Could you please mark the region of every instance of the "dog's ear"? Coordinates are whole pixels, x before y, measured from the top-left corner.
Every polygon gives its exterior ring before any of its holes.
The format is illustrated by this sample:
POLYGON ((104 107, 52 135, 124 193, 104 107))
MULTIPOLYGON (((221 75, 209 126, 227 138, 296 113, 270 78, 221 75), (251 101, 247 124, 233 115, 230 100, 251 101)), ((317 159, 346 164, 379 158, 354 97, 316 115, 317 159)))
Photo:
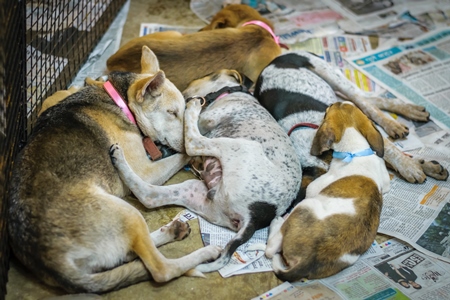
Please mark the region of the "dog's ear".
POLYGON ((315 135, 313 140, 312 145, 310 152, 311 155, 318 156, 322 154, 324 152, 331 149, 336 140, 336 134, 333 129, 333 127, 328 125, 326 121, 324 121, 317 131, 315 135))
POLYGON ((383 158, 384 154, 384 141, 382 136, 378 130, 375 126, 373 122, 370 121, 369 120, 361 131, 362 134, 366 139, 371 147, 372 150, 376 152, 377 156, 383 158))
POLYGON ((141 73, 144 74, 154 74, 158 72, 159 70, 159 63, 157 58, 155 54, 147 46, 143 46, 142 48, 141 65, 141 73))
POLYGON ((200 31, 210 30, 226 28, 227 26, 227 19, 224 17, 219 17, 214 20, 211 21, 211 23, 201 29, 200 31))
POLYGON ((161 89, 164 84, 165 80, 165 73, 162 71, 158 71, 155 75, 141 80, 135 85, 137 85, 137 89, 136 100, 138 103, 142 103, 145 99, 146 94, 148 94, 152 97, 156 97, 160 95, 161 93, 161 89))

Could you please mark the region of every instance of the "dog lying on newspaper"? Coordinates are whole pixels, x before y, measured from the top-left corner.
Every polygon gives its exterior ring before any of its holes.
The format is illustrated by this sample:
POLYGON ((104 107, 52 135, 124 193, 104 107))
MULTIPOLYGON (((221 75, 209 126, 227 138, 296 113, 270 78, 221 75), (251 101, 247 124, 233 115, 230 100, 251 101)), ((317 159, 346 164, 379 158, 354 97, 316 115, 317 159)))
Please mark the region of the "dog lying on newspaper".
POLYGON ((184 154, 178 154, 156 161, 149 160, 143 145, 142 132, 149 140, 167 145, 180 152, 184 150, 183 125, 185 101, 182 95, 160 70, 155 55, 145 46, 142 50, 142 74, 117 72, 109 75, 107 82, 89 85, 79 90, 56 95, 48 107, 41 113, 29 142, 18 156, 14 165, 9 193, 9 214, 8 227, 12 251, 17 258, 39 278, 49 285, 60 287, 69 292, 83 292, 100 293, 120 288, 152 278, 158 282, 165 282, 184 274, 195 275, 192 271, 198 264, 217 258, 221 248, 208 246, 178 259, 167 259, 158 251, 157 246, 186 237, 190 231, 188 225, 177 220, 150 234, 147 224, 138 210, 121 198, 130 192, 121 180, 110 159, 109 150, 112 143, 120 143, 125 156, 136 172, 148 182, 160 186, 183 167, 190 159, 184 154))
POLYGON ((382 194, 388 192, 390 187, 390 178, 382 158, 384 154, 383 138, 371 121, 352 102, 337 102, 327 108, 324 119, 312 141, 311 154, 319 155, 328 150, 333 149, 333 157, 328 171, 308 185, 305 199, 296 205, 285 220, 281 217, 277 217, 272 222, 265 252, 266 256, 273 259, 273 269, 278 278, 285 281, 297 281, 303 278, 312 279, 328 277, 355 263, 360 256, 368 250, 375 238, 379 225, 382 203, 382 194))
POLYGON ((172 204, 184 206, 193 211, 212 223, 229 228, 238 233, 227 244, 216 261, 198 266, 196 270, 202 272, 211 272, 219 269, 227 263, 236 249, 251 238, 256 230, 269 226, 272 219, 284 213, 298 193, 301 179, 301 169, 291 142, 286 134, 273 118, 244 87, 240 86, 241 78, 236 71, 222 70, 204 78, 193 81, 183 93, 187 99, 192 99, 187 104, 185 115, 185 145, 187 154, 196 157, 203 157, 203 170, 201 174, 204 180, 189 180, 173 186, 173 193, 155 193, 155 187, 138 176, 128 164, 119 145, 112 146, 111 156, 123 179, 138 199, 148 207, 155 207, 172 204), (201 102, 209 105, 202 110, 201 102))
POLYGON ((210 24, 198 32, 184 35, 175 31, 159 32, 132 39, 121 48, 107 60, 107 67, 109 71, 124 71, 139 72, 141 67, 139 62, 142 46, 147 46, 157 55, 161 68, 165 71, 166 75, 175 85, 179 90, 184 90, 190 82, 222 69, 234 69, 248 77, 254 83, 262 69, 277 56, 282 53, 278 43, 278 39, 273 32, 273 26, 271 22, 262 16, 254 9, 247 5, 229 5, 215 16, 210 24), (222 28, 219 30, 208 30, 222 28), (222 18, 226 14, 226 19, 222 18))
MULTIPOLYGON (((337 101, 336 91, 357 105, 363 112, 387 131, 390 136, 399 137, 405 136, 408 132, 407 128, 386 116, 380 109, 393 112, 415 121, 429 121, 429 114, 424 107, 405 103, 398 99, 387 99, 376 97, 370 97, 345 77, 338 69, 334 68, 320 58, 310 53, 303 51, 284 53, 272 61, 262 72, 256 84, 254 95, 260 102, 275 118, 288 134, 293 142, 303 170, 302 192, 306 189, 307 184, 325 172, 328 168, 328 164, 323 158, 310 155, 309 151, 317 128, 322 121, 326 108, 337 101)), ((413 183, 423 183, 427 176, 440 180, 446 180, 448 176, 448 171, 436 161, 427 161, 423 159, 406 156, 387 139, 384 139, 384 158, 388 165, 395 170, 407 181, 413 183)))

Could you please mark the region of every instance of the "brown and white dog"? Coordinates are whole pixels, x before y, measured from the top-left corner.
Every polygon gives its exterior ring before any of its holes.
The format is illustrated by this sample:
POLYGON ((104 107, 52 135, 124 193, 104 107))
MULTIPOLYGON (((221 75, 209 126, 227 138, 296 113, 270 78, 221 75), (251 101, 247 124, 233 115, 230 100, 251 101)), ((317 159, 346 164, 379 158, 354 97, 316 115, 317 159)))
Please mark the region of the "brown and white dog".
POLYGON ((162 69, 179 90, 184 90, 190 82, 222 69, 234 69, 246 76, 254 83, 262 69, 277 56, 281 53, 281 49, 272 35, 273 27, 272 23, 263 17, 254 9, 246 5, 230 5, 219 12, 212 20, 210 24, 198 32, 184 35, 176 31, 154 33, 133 39, 124 45, 107 60, 107 67, 109 71, 123 71, 140 72, 140 59, 142 46, 148 46, 156 55, 162 69), (250 25, 242 26, 245 22, 257 20, 269 26, 270 31, 258 25, 250 25))
POLYGON ((189 161, 188 155, 179 153, 157 161, 149 160, 143 145, 143 134, 153 140, 169 146, 179 152, 184 151, 183 127, 185 102, 181 93, 164 75, 155 56, 147 47, 142 50, 142 74, 114 72, 109 75, 107 89, 111 93, 113 87, 121 106, 113 101, 102 83, 92 84, 74 93, 68 91, 53 98, 54 102, 40 114, 33 133, 24 149, 20 152, 15 162, 9 192, 9 213, 8 228, 12 252, 30 271, 47 284, 63 288, 69 292, 85 292, 100 293, 116 289, 152 278, 158 282, 165 282, 187 273, 199 264, 216 258, 221 250, 216 247, 204 247, 181 258, 169 259, 161 254, 156 247, 171 241, 182 239, 189 234, 189 226, 177 220, 158 231, 150 233, 148 226, 140 212, 122 198, 130 193, 111 163, 109 149, 112 143, 120 143, 125 156, 136 172, 146 180, 164 190, 163 184, 189 161), (130 110, 134 118, 126 116, 130 110))
POLYGON ((285 221, 282 217, 275 218, 271 225, 266 251, 266 256, 273 259, 273 269, 279 279, 289 281, 295 281, 303 278, 312 279, 330 276, 353 264, 371 245, 377 233, 382 204, 382 194, 389 190, 389 175, 382 158, 384 153, 383 138, 371 121, 351 102, 339 102, 328 107, 325 117, 314 138, 310 154, 318 155, 330 149, 335 151, 328 172, 309 184, 305 199, 296 205, 285 221))

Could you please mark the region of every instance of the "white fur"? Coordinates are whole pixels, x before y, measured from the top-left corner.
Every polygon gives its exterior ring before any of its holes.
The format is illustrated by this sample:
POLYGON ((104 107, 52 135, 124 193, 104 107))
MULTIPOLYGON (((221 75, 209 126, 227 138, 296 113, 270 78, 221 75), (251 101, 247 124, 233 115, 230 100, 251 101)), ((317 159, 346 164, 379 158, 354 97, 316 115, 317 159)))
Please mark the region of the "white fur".
MULTIPOLYGON (((361 175, 373 179, 379 188, 380 192, 385 193, 389 191, 390 183, 390 178, 384 163, 383 159, 375 155, 356 157, 349 163, 344 162, 339 159, 332 159, 328 172, 315 180, 308 186, 306 193, 307 198, 315 197, 325 187, 339 179, 347 176, 356 175, 361 175)), ((353 152, 369 148, 370 146, 366 139, 356 130, 353 128, 347 128, 342 137, 341 141, 334 146, 334 151, 347 152, 353 152)))
POLYGON ((312 198, 307 198, 297 205, 303 209, 306 209, 314 213, 317 219, 323 220, 333 215, 340 214, 356 215, 356 211, 353 199, 343 198, 330 198, 319 194, 312 198))
POLYGON ((351 265, 353 264, 359 259, 360 255, 344 254, 339 259, 340 261, 349 265, 351 265))
POLYGON ((279 69, 273 65, 269 65, 265 70, 264 80, 261 86, 261 91, 273 89, 278 89, 281 85, 287 91, 305 94, 313 98, 324 100, 325 103, 329 105, 334 103, 326 100, 335 99, 335 93, 328 85, 324 83, 324 80, 312 72, 305 68, 295 69, 279 69), (293 85, 285 85, 286 80, 289 82, 294 80, 297 84, 293 85), (321 89, 317 89, 317 86, 325 86, 328 88, 321 89))

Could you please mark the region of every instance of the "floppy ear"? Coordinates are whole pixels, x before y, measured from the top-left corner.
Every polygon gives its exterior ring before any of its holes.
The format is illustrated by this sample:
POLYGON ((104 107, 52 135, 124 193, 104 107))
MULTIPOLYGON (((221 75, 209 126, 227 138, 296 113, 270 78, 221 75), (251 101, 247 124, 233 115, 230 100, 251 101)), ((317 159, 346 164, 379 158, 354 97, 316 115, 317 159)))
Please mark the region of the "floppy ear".
POLYGON ((365 137, 372 149, 372 150, 376 152, 377 156, 381 157, 381 159, 384 155, 384 141, 382 136, 373 123, 374 122, 367 122, 367 124, 361 131, 362 135, 365 137))
POLYGON ((321 155, 324 151, 330 150, 336 139, 336 135, 331 125, 329 127, 325 121, 319 128, 317 131, 312 143, 312 146, 310 152, 311 155, 317 156, 321 155))
POLYGON ((165 75, 163 71, 158 71, 155 75, 141 80, 137 83, 138 85, 136 97, 136 101, 139 103, 143 102, 146 94, 150 94, 152 97, 156 97, 160 94, 160 90, 164 83, 165 79, 165 75))
POLYGON ((208 30, 211 30, 225 28, 227 23, 227 21, 225 17, 221 17, 214 20, 207 26, 204 28, 208 28, 208 30))
POLYGON ((142 48, 141 63, 141 73, 144 74, 154 74, 159 71, 159 63, 155 54, 147 46, 143 46, 142 48))

